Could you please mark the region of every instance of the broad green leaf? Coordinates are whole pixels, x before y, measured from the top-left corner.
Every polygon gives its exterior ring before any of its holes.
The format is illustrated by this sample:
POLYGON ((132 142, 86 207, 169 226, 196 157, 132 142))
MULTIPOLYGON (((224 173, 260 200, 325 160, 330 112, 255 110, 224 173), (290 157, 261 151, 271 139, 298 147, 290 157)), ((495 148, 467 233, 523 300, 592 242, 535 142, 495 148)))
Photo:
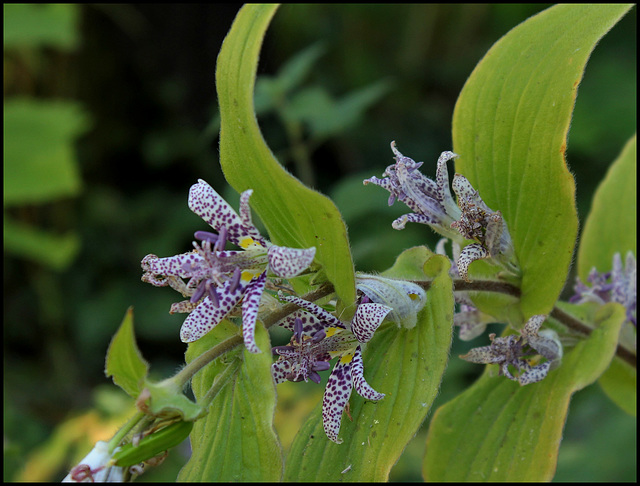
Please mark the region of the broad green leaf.
POLYGON ((497 375, 497 365, 488 366, 481 378, 469 389, 437 410, 432 420, 428 435, 423 470, 425 481, 550 481, 556 470, 558 452, 571 395, 575 392, 594 382, 606 370, 615 353, 618 333, 626 315, 621 305, 608 303, 598 314, 598 326, 590 336, 566 353, 559 368, 553 371, 541 382, 524 386, 497 375))
POLYGON ((127 312, 118 330, 114 336, 109 346, 107 353, 105 367, 105 373, 107 377, 112 377, 115 384, 121 388, 134 399, 138 396, 141 390, 141 386, 148 372, 149 366, 142 356, 137 346, 135 339, 133 323, 133 308, 130 307, 127 312))
POLYGON ((454 151, 461 156, 456 161, 456 170, 467 177, 491 209, 501 211, 508 225, 522 272, 522 312, 525 317, 550 312, 563 287, 571 261, 578 228, 574 180, 565 162, 567 137, 578 86, 591 52, 601 37, 630 9, 631 5, 583 5, 569 4, 554 6, 520 24, 496 43, 477 66, 463 88, 454 110, 453 131, 454 151))
MULTIPOLYGON (((594 267, 601 272, 611 271, 614 253, 621 253, 623 266, 628 250, 636 254, 637 200, 637 157, 636 152, 637 138, 635 134, 627 143, 621 153, 613 163, 595 193, 591 210, 586 221, 579 245, 577 259, 577 268, 580 279, 585 283, 590 270, 594 267)), ((637 381, 636 369, 621 360, 615 359, 599 381, 606 394, 627 413, 636 416, 637 381)), ((635 335, 635 329, 628 330, 635 335)))
POLYGON ((11 48, 17 48, 47 46, 63 50, 70 50, 76 48, 80 37, 78 28, 79 10, 79 5, 45 4, 4 4, 4 49, 11 48))
MULTIPOLYGON (((395 323, 383 324, 366 348, 363 356, 365 377, 372 388, 387 395, 377 403, 367 402, 354 391, 350 397, 350 412, 353 422, 344 414, 339 435, 345 442, 336 445, 327 438, 323 429, 320 403, 297 435, 287 456, 284 479, 291 481, 386 481, 393 466, 424 420, 438 391, 447 362, 451 340, 454 302, 448 261, 444 256, 435 255, 426 263, 434 282, 428 291, 426 307, 419 313, 417 326, 412 329, 399 329, 395 323)), ((384 276, 402 278, 405 267, 414 268, 401 261, 406 257, 413 262, 424 248, 414 248, 402 254, 394 267, 397 271, 388 272, 384 276)), ((422 266, 430 253, 425 251, 418 267, 422 266)))
MULTIPOLYGON (((271 373, 272 354, 264 352, 256 355, 239 349, 220 358, 206 367, 193 378, 192 387, 198 401, 205 395, 212 385, 216 376, 236 359, 242 359, 241 366, 212 402, 208 414, 196 422, 191 436, 192 456, 179 475, 178 481, 237 482, 279 481, 282 476, 282 451, 273 427, 273 418, 275 410, 275 389, 271 373)), ((188 362, 212 345, 208 335, 202 339, 190 345, 187 355, 188 362)), ((256 326, 256 341, 260 349, 270 349, 269 335, 259 322, 256 326)), ((228 321, 225 325, 232 326, 228 321)))
POLYGON ((316 261, 323 266, 340 299, 348 306, 355 300, 355 275, 345 225, 335 205, 325 196, 307 187, 283 169, 274 157, 262 136, 254 114, 253 97, 256 70, 261 43, 267 27, 276 9, 274 5, 246 5, 240 11, 222 47, 217 64, 216 81, 221 117, 220 150, 220 162, 227 181, 239 192, 250 188, 254 190, 251 200, 252 207, 262 220, 274 244, 299 248, 316 247, 316 261))
POLYGON ((600 386, 611 399, 615 403, 623 410, 630 415, 635 417, 637 412, 637 370, 629 364, 616 357, 611 363, 609 369, 600 377, 599 382, 600 386))
POLYGON ((3 224, 4 234, 3 232, 4 250, 19 256, 48 266, 55 270, 64 270, 72 263, 80 248, 80 239, 76 232, 69 232, 59 235, 14 221, 5 214, 3 224))
POLYGON ((599 272, 607 272, 611 270, 614 253, 620 253, 624 264, 626 253, 631 250, 636 255, 637 201, 637 183, 636 134, 627 143, 621 153, 611 166, 595 193, 591 210, 587 218, 581 238, 577 256, 577 268, 579 277, 585 282, 591 269, 595 266, 599 272))
POLYGON ((54 101, 38 101, 27 98, 14 98, 4 102, 4 204, 40 203, 59 198, 77 195, 81 188, 81 181, 73 146, 74 140, 88 128, 88 118, 79 105, 70 102, 54 101))

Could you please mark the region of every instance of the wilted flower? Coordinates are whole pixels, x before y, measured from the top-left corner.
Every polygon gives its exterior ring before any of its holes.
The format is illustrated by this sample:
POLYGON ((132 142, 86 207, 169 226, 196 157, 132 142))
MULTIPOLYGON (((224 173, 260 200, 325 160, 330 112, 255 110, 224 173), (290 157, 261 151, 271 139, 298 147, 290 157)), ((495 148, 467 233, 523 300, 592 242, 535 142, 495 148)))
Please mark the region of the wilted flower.
POLYGON ((414 283, 401 280, 382 277, 378 275, 372 275, 361 273, 356 273, 356 288, 361 292, 372 302, 386 305, 392 309, 387 317, 390 321, 395 322, 398 326, 410 329, 416 326, 417 322, 417 314, 423 308, 426 303, 426 291, 414 283))
POLYGON ((112 455, 109 451, 108 443, 103 441, 98 441, 88 455, 80 461, 80 463, 72 468, 68 475, 64 478, 62 482, 124 482, 124 468, 113 465, 112 455))
POLYGON ((405 204, 414 212, 401 216, 392 223, 393 228, 399 230, 404 229, 407 222, 415 222, 429 225, 436 232, 453 239, 460 239, 460 235, 456 231, 451 229, 451 224, 459 218, 461 213, 451 195, 449 184, 447 162, 458 156, 452 152, 446 151, 441 154, 437 162, 436 181, 431 180, 417 170, 424 162, 416 162, 400 153, 393 141, 390 147, 395 155, 396 163, 388 166, 383 174, 383 179, 372 177, 363 181, 365 185, 371 183, 379 186, 390 192, 389 202, 390 207, 397 199, 405 204))
POLYGON ((403 229, 407 222, 415 222, 429 225, 436 232, 460 244, 466 239, 477 241, 463 249, 456 261, 460 276, 468 281, 468 265, 475 260, 490 258, 511 272, 518 273, 518 269, 514 261, 514 248, 505 222, 499 210, 494 212, 486 205, 465 177, 456 173, 451 186, 457 198, 457 204, 453 200, 449 186, 447 162, 459 156, 449 151, 442 152, 438 160, 435 181, 426 177, 417 170, 423 164, 399 153, 392 141, 391 148, 395 155, 396 163, 387 167, 381 180, 375 177, 364 180, 365 185, 371 183, 382 187, 390 192, 389 206, 397 199, 405 203, 414 212, 402 216, 391 224, 396 229, 403 229))
POLYGON ((521 330, 520 336, 514 335, 509 335, 505 337, 495 337, 495 334, 490 334, 491 344, 487 346, 472 349, 467 354, 459 357, 470 362, 484 364, 500 364, 499 374, 514 381, 518 381, 522 386, 540 381, 545 378, 550 370, 558 365, 563 353, 563 348, 554 330, 539 330, 546 317, 545 315, 535 315, 530 318, 521 330), (509 369, 510 364, 517 370, 515 377, 509 369), (547 360, 541 363, 537 362, 536 355, 547 360))
POLYGON ((588 277, 590 287, 586 285, 577 277, 574 289, 576 294, 570 298, 570 302, 574 303, 595 302, 601 304, 609 302, 621 303, 626 309, 627 320, 637 327, 636 306, 637 294, 636 271, 636 258, 630 250, 627 254, 624 269, 622 263, 621 254, 617 253, 613 255, 612 271, 599 273, 594 266, 588 277))
POLYGON ((262 294, 265 287, 268 271, 280 278, 293 278, 311 265, 315 254, 315 248, 295 249, 273 245, 262 237, 252 222, 249 201, 252 189, 246 191, 241 194, 239 215, 202 179, 190 189, 188 204, 191 210, 203 218, 218 234, 198 230, 194 236, 200 243, 193 242, 194 251, 162 259, 150 253, 142 261, 143 275, 142 280, 157 286, 170 286, 191 299, 173 304, 170 313, 189 312, 188 316, 181 328, 180 337, 183 342, 193 342, 205 335, 223 319, 242 301, 244 343, 249 351, 255 353, 260 352, 254 341, 255 323, 262 294), (227 241, 243 249, 238 251, 224 249, 227 241), (181 279, 189 279, 187 284, 181 279))
POLYGON ((365 399, 375 401, 382 399, 384 394, 376 392, 366 381, 363 374, 362 345, 368 342, 392 308, 376 303, 360 304, 351 323, 344 323, 328 312, 315 304, 296 297, 289 296, 282 299, 296 304, 304 309, 292 314, 279 323, 284 327, 295 332, 289 345, 274 347, 273 352, 280 357, 272 366, 272 371, 276 384, 287 380, 294 381, 311 380, 319 384, 320 378, 318 371, 329 370, 331 358, 339 357, 328 380, 323 399, 322 413, 324 430, 328 438, 337 443, 343 442, 338 437, 343 412, 347 404, 353 387, 365 399))
POLYGON ((490 258, 512 272, 517 273, 517 266, 513 263, 514 251, 513 244, 506 223, 503 218, 500 211, 493 212, 485 203, 464 175, 455 174, 452 184, 461 212, 460 220, 452 223, 451 227, 457 229, 464 238, 477 241, 463 248, 457 261, 457 266, 461 277, 468 281, 468 266, 475 260, 490 258))

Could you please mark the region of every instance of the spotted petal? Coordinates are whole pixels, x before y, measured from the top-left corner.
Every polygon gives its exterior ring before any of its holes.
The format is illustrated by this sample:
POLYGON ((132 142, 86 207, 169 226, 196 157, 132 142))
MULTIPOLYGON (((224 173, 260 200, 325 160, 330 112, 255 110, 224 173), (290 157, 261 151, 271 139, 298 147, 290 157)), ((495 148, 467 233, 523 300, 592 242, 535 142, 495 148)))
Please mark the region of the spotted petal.
POLYGON ((467 246, 463 249, 456 263, 459 274, 465 281, 470 281, 468 277, 468 267, 473 261, 488 258, 490 253, 480 244, 475 243, 467 246))
POLYGON ((351 372, 353 355, 348 354, 342 357, 335 366, 328 380, 323 399, 322 412, 324 429, 327 436, 330 440, 339 444, 343 442, 338 437, 343 412, 351 394, 352 386, 352 377, 351 372))
POLYGON ((243 337, 245 345, 248 351, 252 353, 259 353, 260 351, 255 342, 255 323, 257 318, 260 301, 266 282, 266 272, 263 272, 260 276, 252 280, 247 287, 242 306, 243 322, 243 337))
POLYGON ((252 223, 248 203, 252 190, 247 190, 241 195, 240 210, 241 217, 229 205, 212 187, 200 178, 197 184, 193 185, 190 190, 188 204, 190 209, 205 220, 215 230, 219 232, 223 226, 227 231, 227 238, 234 244, 243 248, 247 248, 254 242, 266 248, 266 242, 252 223))
POLYGON ((298 275, 311 265, 315 256, 316 248, 312 247, 307 249, 296 249, 272 245, 268 251, 268 257, 270 269, 278 276, 282 278, 291 278, 298 275))
POLYGON ((287 377, 291 371, 292 367, 289 361, 281 357, 279 360, 273 363, 271 369, 274 380, 276 385, 283 382, 287 381, 287 377))
POLYGON ((357 392, 364 398, 368 400, 375 401, 381 400, 385 395, 374 390, 366 381, 364 377, 364 371, 361 347, 357 346, 356 350, 353 357, 352 366, 352 373, 353 385, 357 392))
POLYGON ((360 343, 367 343, 373 336, 374 333, 392 308, 385 305, 374 303, 366 303, 359 305, 351 325, 351 330, 360 343))
POLYGON ((184 278, 199 276, 200 269, 207 270, 203 265, 205 259, 199 254, 193 251, 169 257, 160 258, 152 254, 145 256, 141 263, 143 270, 154 275, 173 276, 184 278))
POLYGON ((551 361, 548 361, 541 364, 531 367, 525 363, 524 364, 528 369, 524 372, 519 375, 518 380, 519 384, 522 386, 533 383, 539 382, 546 377, 550 369, 551 365, 551 361))
POLYGON ((185 320, 180 331, 180 335, 182 342, 188 343, 196 341, 205 335, 219 323, 236 305, 239 302, 246 290, 247 284, 241 280, 239 284, 232 291, 230 281, 226 282, 223 287, 218 289, 219 307, 214 306, 208 295, 204 298, 185 320))
POLYGON ((319 318, 308 312, 303 310, 298 310, 278 322, 278 325, 290 331, 294 331, 294 325, 296 318, 300 319, 303 325, 302 336, 311 336, 317 332, 325 329, 328 327, 319 318))
POLYGON ((294 296, 282 296, 281 298, 286 301, 294 303, 317 317, 326 323, 327 327, 334 327, 345 328, 344 324, 337 318, 316 304, 294 296))

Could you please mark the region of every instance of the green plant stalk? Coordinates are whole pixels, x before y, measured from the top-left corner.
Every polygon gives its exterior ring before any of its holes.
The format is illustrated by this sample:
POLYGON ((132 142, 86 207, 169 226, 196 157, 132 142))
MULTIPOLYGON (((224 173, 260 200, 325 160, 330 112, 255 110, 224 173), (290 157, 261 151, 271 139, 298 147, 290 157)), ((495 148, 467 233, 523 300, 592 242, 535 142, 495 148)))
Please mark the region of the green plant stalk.
POLYGON ((113 452, 127 435, 147 416, 143 412, 139 411, 122 427, 121 427, 108 443, 108 447, 109 453, 113 453, 113 452))

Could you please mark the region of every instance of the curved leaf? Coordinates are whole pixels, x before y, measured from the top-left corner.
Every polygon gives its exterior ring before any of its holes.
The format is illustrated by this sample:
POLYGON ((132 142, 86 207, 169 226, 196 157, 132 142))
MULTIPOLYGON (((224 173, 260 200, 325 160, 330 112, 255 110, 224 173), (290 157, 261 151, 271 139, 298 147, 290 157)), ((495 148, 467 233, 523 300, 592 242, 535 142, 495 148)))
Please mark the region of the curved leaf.
POLYGON ((246 5, 240 10, 229 33, 224 42, 218 59, 216 81, 221 115, 220 162, 227 181, 239 192, 252 188, 254 192, 251 199, 252 206, 260 217, 275 244, 299 248, 316 247, 316 259, 324 268, 340 299, 348 306, 355 300, 355 275, 345 225, 335 205, 325 196, 305 186, 290 174, 277 162, 263 138, 254 114, 253 95, 258 58, 263 37, 276 8, 274 5, 246 5))
POLYGON ((133 325, 133 308, 130 306, 118 330, 114 336, 108 348, 105 365, 105 373, 107 377, 113 377, 113 381, 117 385, 133 398, 137 398, 141 390, 141 386, 148 372, 149 366, 142 356, 136 344, 133 325))
POLYGON ((464 87, 456 104, 453 122, 454 151, 460 155, 456 162, 456 170, 467 177, 490 208, 501 211, 508 225, 522 272, 522 311, 525 317, 550 312, 563 287, 571 261, 578 227, 574 180, 565 163, 567 136, 578 85, 591 52, 600 38, 630 9, 631 5, 581 5, 571 4, 554 6, 520 24, 496 43, 474 70, 464 87))
MULTIPOLYGON (((418 316, 418 325, 412 329, 399 329, 395 323, 384 324, 376 333, 364 352, 365 378, 374 389, 387 395, 377 403, 367 402, 355 392, 351 395, 350 406, 351 421, 345 415, 340 432, 343 444, 336 444, 327 439, 323 429, 320 403, 296 437, 287 456, 285 475, 286 481, 386 481, 393 466, 424 420, 438 391, 447 362, 452 333, 453 307, 452 281, 448 274, 449 262, 445 257, 437 255, 430 258, 426 265, 434 281, 427 295, 427 304, 418 316)), ((424 249, 414 248, 402 254, 394 266, 398 270, 384 274, 388 277, 403 278, 403 268, 412 266, 401 262, 405 257, 414 263, 424 249)), ((427 251, 420 263, 424 265, 425 259, 431 254, 427 251)))
POLYGON ((617 252, 621 253, 623 264, 627 252, 632 251, 636 254, 637 200, 637 170, 636 147, 637 138, 635 134, 627 143, 621 153, 611 166, 595 193, 590 213, 586 220, 577 255, 577 268, 579 277, 585 282, 590 271, 595 266, 599 272, 606 272, 611 271, 613 256, 617 252))
MULTIPOLYGON (((192 385, 194 394, 199 401, 209 391, 216 377, 228 366, 232 366, 235 359, 242 359, 242 365, 212 401, 208 414, 196 422, 191 436, 192 456, 179 474, 178 481, 249 481, 279 481, 282 475, 282 453, 278 439, 273 428, 276 395, 271 372, 272 357, 269 353, 252 354, 245 350, 239 350, 220 358, 203 369, 193 378, 192 385)), ((237 333, 238 328, 227 321, 223 321, 203 338, 189 345, 186 361, 190 361, 220 341, 221 331, 227 336, 237 333)), ((256 341, 260 349, 270 349, 270 344, 267 331, 261 324, 256 323, 256 341)))
POLYGON ((437 410, 432 420, 428 435, 423 470, 425 481, 550 481, 555 473, 558 452, 571 395, 595 381, 609 365, 615 353, 620 327, 625 318, 624 308, 617 304, 608 304, 600 310, 598 326, 589 337, 565 355, 559 368, 553 371, 541 382, 524 386, 497 375, 497 365, 488 366, 481 378, 469 389, 437 410))

